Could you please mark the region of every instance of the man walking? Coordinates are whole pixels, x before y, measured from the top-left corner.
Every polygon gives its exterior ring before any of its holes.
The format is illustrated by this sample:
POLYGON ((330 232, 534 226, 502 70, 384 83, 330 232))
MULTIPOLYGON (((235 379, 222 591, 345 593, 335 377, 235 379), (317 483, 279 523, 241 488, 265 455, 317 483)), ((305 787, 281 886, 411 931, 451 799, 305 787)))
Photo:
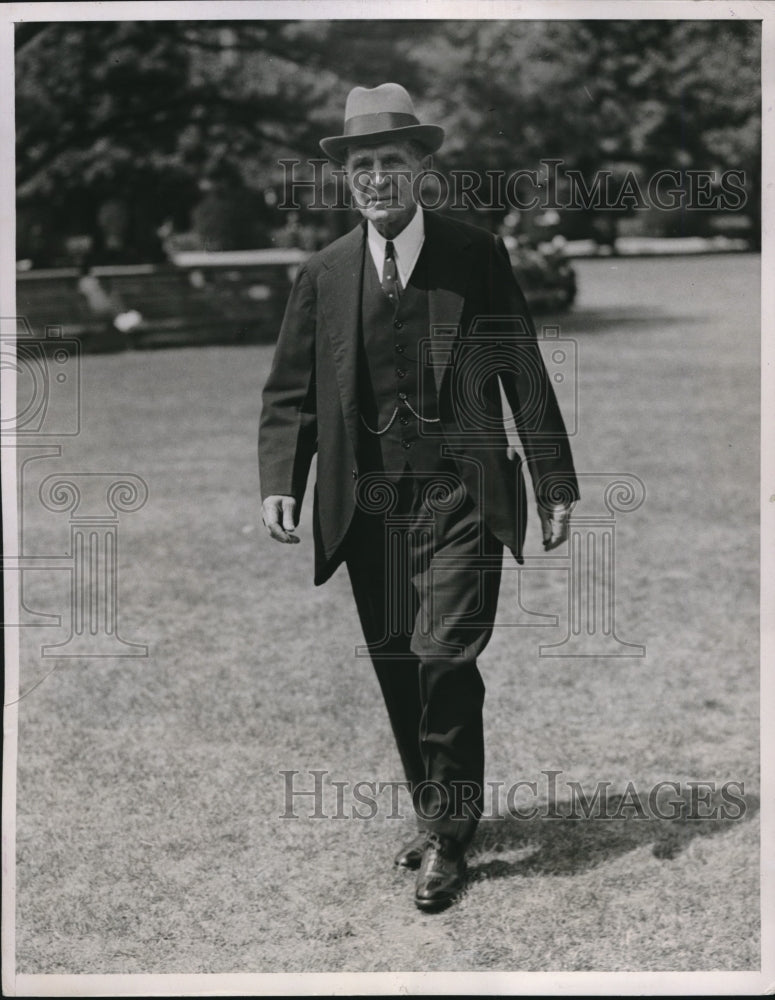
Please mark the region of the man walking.
POLYGON ((323 152, 346 167, 348 184, 363 221, 358 227, 309 259, 298 271, 280 333, 272 369, 264 390, 259 447, 264 522, 275 541, 292 543, 313 454, 318 453, 314 497, 315 583, 323 583, 344 561, 416 811, 420 833, 396 856, 396 865, 418 871, 414 902, 425 911, 443 909, 464 887, 464 856, 482 810, 484 759, 482 713, 484 686, 476 661, 490 639, 495 617, 504 544, 520 562, 528 507, 520 457, 509 448, 504 428, 500 385, 514 417, 537 498, 546 549, 561 544, 567 536, 570 507, 579 495, 567 435, 522 294, 514 278, 503 242, 483 230, 420 209, 417 184, 445 137, 441 127, 419 123, 405 88, 390 82, 372 89, 354 87, 347 99, 343 134, 322 140, 323 152))

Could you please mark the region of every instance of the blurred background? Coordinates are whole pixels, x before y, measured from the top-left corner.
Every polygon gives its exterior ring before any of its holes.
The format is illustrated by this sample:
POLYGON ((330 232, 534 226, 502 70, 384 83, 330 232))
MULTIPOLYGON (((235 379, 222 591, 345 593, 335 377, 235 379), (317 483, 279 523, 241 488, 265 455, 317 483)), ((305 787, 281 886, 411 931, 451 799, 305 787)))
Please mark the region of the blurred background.
MULTIPOLYGON (((107 345, 105 321, 115 341, 143 332, 182 336, 174 321, 186 308, 203 332, 217 328, 232 337, 272 336, 298 260, 348 229, 356 219, 350 210, 315 207, 336 196, 328 172, 318 171, 315 186, 291 193, 285 159, 298 159, 297 179, 313 179, 309 159, 322 159, 318 139, 341 131, 344 101, 350 87, 399 80, 413 94, 421 120, 442 123, 448 136, 434 163, 439 172, 536 170, 544 178, 546 160, 562 160, 561 173, 578 170, 589 186, 601 172, 608 172, 614 192, 630 177, 645 188, 658 170, 679 171, 684 189, 691 170, 716 172, 710 195, 719 195, 719 178, 729 169, 743 172, 737 211, 698 210, 683 203, 668 211, 625 198, 617 208, 516 211, 506 203, 455 214, 505 236, 533 307, 570 305, 576 293, 572 268, 559 266, 557 257, 665 251, 664 240, 676 240, 672 249, 758 249, 760 240, 760 26, 752 21, 388 21, 96 22, 22 23, 16 28, 17 246, 21 308, 34 327, 65 320, 89 343, 107 345), (161 270, 156 282, 143 279, 138 267, 161 270)), ((565 192, 546 188, 541 193, 562 202, 565 192)))

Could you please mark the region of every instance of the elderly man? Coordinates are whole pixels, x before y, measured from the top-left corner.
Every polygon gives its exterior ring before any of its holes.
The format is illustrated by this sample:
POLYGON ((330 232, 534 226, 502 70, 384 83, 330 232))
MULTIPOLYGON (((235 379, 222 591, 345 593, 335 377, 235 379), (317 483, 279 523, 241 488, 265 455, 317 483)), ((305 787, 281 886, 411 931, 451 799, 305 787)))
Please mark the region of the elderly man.
POLYGON ((405 88, 388 82, 373 89, 354 87, 347 99, 343 134, 320 141, 325 153, 346 167, 348 184, 363 223, 309 259, 298 272, 283 321, 272 369, 264 390, 259 446, 264 522, 273 540, 292 544, 312 456, 318 452, 313 517, 316 585, 324 582, 344 561, 415 807, 419 833, 394 859, 401 868, 418 869, 414 902, 425 911, 441 910, 455 899, 465 884, 464 855, 482 811, 484 773, 483 682, 476 661, 492 635, 504 544, 520 562, 527 513, 521 460, 506 440, 500 383, 516 424, 538 501, 546 549, 566 540, 570 507, 579 494, 566 432, 521 291, 515 281, 503 242, 481 229, 422 210, 418 204, 419 181, 445 136, 441 127, 420 123, 405 88))

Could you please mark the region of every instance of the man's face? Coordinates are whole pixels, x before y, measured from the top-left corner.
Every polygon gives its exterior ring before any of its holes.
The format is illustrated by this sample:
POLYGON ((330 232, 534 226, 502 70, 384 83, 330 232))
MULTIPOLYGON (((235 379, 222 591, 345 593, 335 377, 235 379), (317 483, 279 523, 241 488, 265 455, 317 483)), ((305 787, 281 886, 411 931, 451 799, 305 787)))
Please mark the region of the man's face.
POLYGON ((349 150, 346 162, 348 184, 352 193, 355 205, 364 218, 371 221, 385 238, 393 238, 407 225, 415 213, 417 188, 416 180, 427 168, 430 158, 426 156, 420 156, 411 145, 400 141, 387 141, 377 145, 353 147, 349 150))

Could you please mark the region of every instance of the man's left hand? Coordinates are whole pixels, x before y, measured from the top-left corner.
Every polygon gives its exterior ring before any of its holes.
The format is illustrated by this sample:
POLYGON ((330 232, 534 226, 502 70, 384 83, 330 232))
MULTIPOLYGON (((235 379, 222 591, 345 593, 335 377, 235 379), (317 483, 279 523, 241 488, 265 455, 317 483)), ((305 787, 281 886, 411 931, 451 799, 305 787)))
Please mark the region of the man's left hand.
POLYGON ((542 528, 544 549, 549 551, 557 547, 567 540, 569 532, 569 522, 572 506, 558 505, 547 510, 539 504, 539 512, 542 528))

